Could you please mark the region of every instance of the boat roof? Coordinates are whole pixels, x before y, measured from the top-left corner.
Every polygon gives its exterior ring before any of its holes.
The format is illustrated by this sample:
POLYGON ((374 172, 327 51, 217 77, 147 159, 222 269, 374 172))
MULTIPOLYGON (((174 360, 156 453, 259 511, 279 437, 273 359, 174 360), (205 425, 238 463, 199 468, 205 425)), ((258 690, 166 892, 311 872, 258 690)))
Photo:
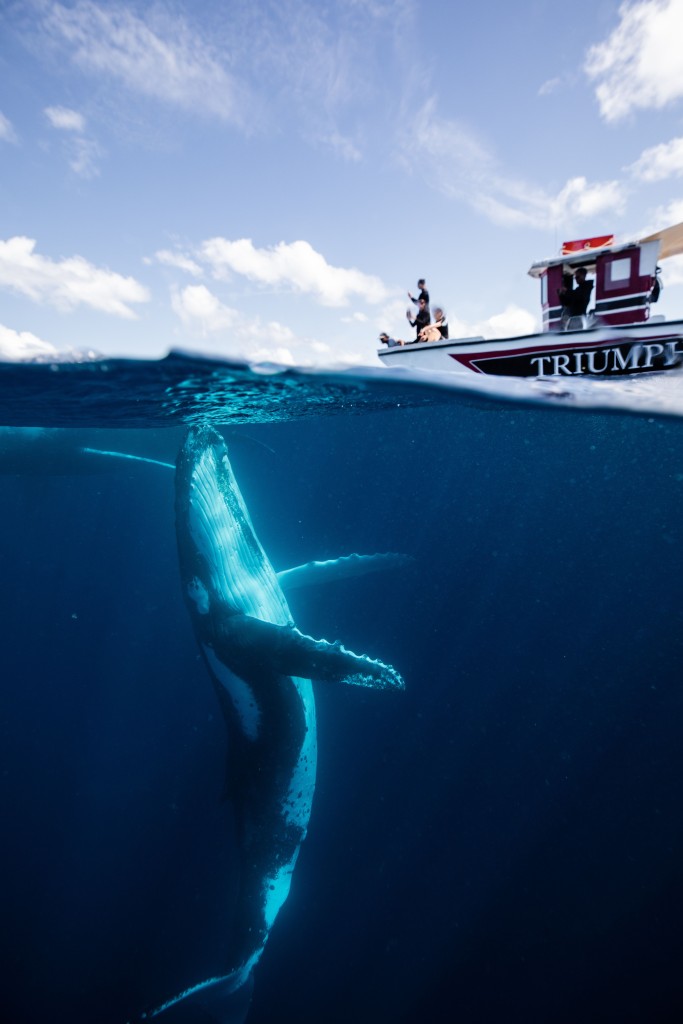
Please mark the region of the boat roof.
POLYGON ((591 247, 590 243, 597 240, 586 239, 585 248, 574 251, 566 251, 561 254, 551 258, 534 262, 527 273, 534 278, 540 278, 550 266, 565 265, 574 269, 582 265, 588 268, 595 265, 597 257, 609 253, 616 253, 637 247, 646 243, 660 242, 659 260, 683 253, 683 222, 676 225, 658 231, 639 240, 616 244, 608 244, 591 247))
POLYGON ((683 253, 683 222, 660 231, 641 239, 642 243, 660 240, 660 249, 659 258, 662 259, 683 253))

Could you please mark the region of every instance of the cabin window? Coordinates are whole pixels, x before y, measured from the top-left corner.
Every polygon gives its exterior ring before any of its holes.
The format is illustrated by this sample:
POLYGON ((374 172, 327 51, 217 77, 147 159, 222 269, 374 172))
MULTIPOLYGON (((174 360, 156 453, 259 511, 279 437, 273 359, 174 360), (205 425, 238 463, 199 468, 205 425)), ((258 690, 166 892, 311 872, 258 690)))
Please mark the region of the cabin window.
POLYGON ((541 304, 546 305, 548 301, 548 276, 547 272, 542 275, 541 281, 541 304))
POLYGON ((605 273, 605 289, 616 288, 622 287, 629 282, 631 275, 631 256, 610 261, 606 264, 605 273))

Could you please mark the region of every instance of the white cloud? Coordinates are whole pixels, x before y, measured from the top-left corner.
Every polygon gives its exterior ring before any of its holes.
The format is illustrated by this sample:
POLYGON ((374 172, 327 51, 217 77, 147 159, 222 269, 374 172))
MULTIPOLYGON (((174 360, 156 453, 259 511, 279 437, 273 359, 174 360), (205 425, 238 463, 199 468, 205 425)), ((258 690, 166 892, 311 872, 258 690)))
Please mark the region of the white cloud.
POLYGON ((0 324, 0 359, 7 361, 15 361, 41 359, 56 357, 58 353, 54 346, 42 340, 35 335, 27 331, 19 332, 0 324))
MULTIPOLYGON (((655 209, 652 213, 650 220, 645 224, 634 234, 633 238, 642 238, 669 227, 683 222, 683 199, 677 199, 655 209)), ((683 284, 683 254, 667 258, 663 263, 662 283, 666 287, 683 284)))
POLYGON ((260 363, 267 362, 271 362, 280 365, 292 366, 297 365, 306 365, 303 363, 296 363, 293 355, 289 349, 277 346, 273 348, 269 347, 262 347, 256 348, 248 353, 248 359, 252 362, 260 363))
POLYGON ((635 109, 662 108, 683 96, 683 65, 680 40, 683 36, 683 0, 641 0, 641 2, 623 2, 619 9, 620 23, 606 40, 590 48, 584 66, 587 75, 596 82, 596 95, 603 118, 608 122, 617 121, 635 109))
POLYGON ((683 284, 683 255, 679 255, 668 258, 663 266, 663 283, 665 287, 679 286, 683 284))
POLYGON ((52 127, 58 130, 71 131, 78 133, 84 132, 85 128, 85 119, 83 115, 76 111, 65 107, 58 106, 56 107, 46 107, 44 110, 45 115, 52 127))
POLYGON ((178 315, 186 329, 192 332, 197 332, 202 335, 231 330, 239 323, 240 316, 237 311, 222 304, 214 294, 203 285, 188 286, 181 290, 173 289, 171 301, 173 310, 178 315))
POLYGON ((88 179, 95 177, 99 174, 98 160, 103 156, 103 151, 97 142, 84 136, 86 125, 85 117, 77 111, 69 108, 58 106, 44 108, 44 113, 51 126, 59 131, 65 132, 72 136, 65 146, 71 170, 80 177, 88 179))
MULTIPOLYGON (((321 4, 313 0, 281 0, 277 3, 190 4, 181 0, 171 3, 122 0, 24 0, 38 14, 27 33, 36 54, 54 56, 97 78, 98 98, 106 98, 107 79, 115 88, 116 119, 128 118, 121 84, 139 97, 150 97, 197 114, 212 116, 248 132, 280 133, 286 124, 310 145, 330 147, 344 160, 357 162, 362 157, 358 139, 367 139, 366 117, 375 118, 384 99, 388 72, 413 56, 409 41, 415 32, 416 13, 414 0, 357 0, 343 4, 321 4)), ((146 111, 134 110, 130 120, 138 126, 146 111)), ((402 71, 401 94, 409 76, 402 71)), ((391 101, 402 102, 396 94, 391 101)))
MULTIPOLYGON (((315 0, 281 0, 277 3, 230 4, 232 38, 224 43, 241 46, 235 55, 242 69, 259 91, 267 92, 267 102, 275 123, 295 115, 296 125, 303 136, 317 145, 322 143, 333 146, 344 159, 357 160, 360 155, 357 144, 340 127, 347 123, 359 126, 361 108, 375 112, 394 61, 402 62, 401 51, 404 46, 411 58, 416 14, 414 0, 353 0, 345 3, 325 4, 315 0), (240 58, 247 51, 250 65, 246 68, 240 58), (342 111, 352 111, 351 117, 341 115, 342 111)), ((410 76, 402 68, 401 76, 404 81, 410 76)))
POLYGON ((315 296, 325 306, 344 306, 355 296, 362 297, 366 302, 376 303, 384 300, 389 293, 379 278, 366 274, 354 268, 332 267, 308 242, 299 240, 288 244, 283 242, 266 249, 257 249, 250 239, 231 240, 217 237, 206 241, 201 245, 201 256, 211 267, 215 278, 226 279, 232 273, 237 273, 263 285, 288 288, 315 296))
POLYGON ((605 212, 621 213, 625 205, 626 188, 617 181, 589 183, 584 176, 571 179, 556 193, 549 192, 534 184, 505 177, 498 171, 493 156, 479 139, 464 126, 436 115, 434 101, 429 101, 417 117, 418 128, 416 144, 413 148, 411 157, 413 169, 424 176, 431 185, 449 197, 466 202, 494 223, 506 227, 528 227, 546 230, 559 224, 570 226, 576 221, 591 219, 605 212))
POLYGON ((356 311, 349 315, 350 316, 341 317, 341 322, 353 324, 360 323, 364 324, 369 322, 369 317, 363 311, 356 311))
POLYGON ((540 327, 538 318, 528 311, 518 306, 511 304, 501 313, 495 314, 485 320, 469 323, 458 318, 449 317, 449 334, 452 339, 483 337, 487 339, 499 339, 526 335, 538 332, 540 327))
POLYGON ((15 143, 17 140, 16 134, 12 125, 8 118, 0 111, 0 140, 8 142, 15 143))
POLYGON ((160 250, 155 253, 155 259, 160 263, 164 265, 179 269, 196 277, 202 276, 202 268, 192 259, 188 256, 178 251, 166 250, 160 250))
MULTIPOLYGON (((236 310, 226 306, 204 285, 193 285, 180 290, 173 289, 171 295, 172 309, 180 319, 186 332, 191 336, 204 339, 213 334, 212 347, 219 345, 222 354, 245 358, 253 362, 272 362, 293 366, 296 361, 289 346, 298 341, 290 329, 275 321, 263 324, 258 318, 247 320, 236 310)), ((305 357, 299 364, 306 363, 305 357)))
POLYGON ((655 208, 652 212, 647 223, 643 225, 633 236, 635 238, 643 238, 663 229, 679 223, 683 222, 683 199, 676 199, 665 205, 655 208))
POLYGON ((644 182, 654 182, 664 180, 672 176, 683 174, 683 138, 679 137, 643 151, 639 159, 628 168, 635 177, 644 182))
POLYGON ((571 213, 579 219, 591 219, 606 211, 622 212, 625 201, 625 191, 623 185, 617 181, 602 182, 590 184, 585 177, 580 176, 569 180, 565 186, 551 202, 550 206, 554 220, 558 221, 566 219, 571 213))
POLYGON ((149 301, 148 290, 134 279, 95 266, 79 256, 54 261, 35 253, 36 241, 19 235, 4 241, 0 240, 0 286, 17 292, 36 302, 46 302, 63 311, 71 310, 81 305, 128 319, 137 317, 130 304, 149 301))
POLYGON ((467 126, 453 120, 439 117, 436 112, 436 101, 432 99, 426 102, 415 118, 417 128, 414 143, 411 147, 411 159, 416 160, 422 165, 435 162, 441 153, 440 163, 454 163, 450 173, 442 179, 444 190, 448 191, 449 181, 453 192, 459 194, 461 190, 479 175, 490 175, 494 162, 492 156, 485 145, 467 126))
POLYGON ((348 162, 360 162, 362 159, 362 154, 352 140, 336 131, 322 138, 322 142, 328 146, 344 160, 348 162))
POLYGON ((674 224, 680 223, 683 219, 683 199, 677 199, 672 201, 665 206, 657 208, 654 214, 654 218, 656 225, 651 231, 658 230, 663 227, 667 227, 674 224))
POLYGON ((43 27, 53 41, 67 50, 75 64, 87 72, 113 77, 133 91, 196 112, 213 115, 225 120, 239 122, 242 118, 241 96, 235 81, 206 43, 180 18, 173 18, 159 8, 153 8, 145 20, 120 3, 99 4, 91 0, 79 0, 71 6, 53 2, 46 10, 43 27))
POLYGON ((539 87, 538 94, 540 96, 550 95, 552 93, 561 85, 562 81, 561 77, 555 77, 546 81, 539 87))
POLYGON ((539 330, 539 319, 526 310, 514 305, 509 305, 503 312, 492 316, 483 322, 474 326, 473 333, 482 335, 487 338, 502 338, 528 335, 539 330))
POLYGON ((258 318, 256 320, 240 326, 239 331, 241 336, 259 340, 260 341, 267 339, 270 343, 274 343, 280 345, 290 345, 297 342, 295 334, 291 329, 276 321, 270 321, 263 325, 258 318))
POLYGON ((104 153, 98 143, 93 140, 80 137, 74 140, 70 150, 69 165, 76 175, 87 179, 95 177, 100 174, 98 162, 104 153))

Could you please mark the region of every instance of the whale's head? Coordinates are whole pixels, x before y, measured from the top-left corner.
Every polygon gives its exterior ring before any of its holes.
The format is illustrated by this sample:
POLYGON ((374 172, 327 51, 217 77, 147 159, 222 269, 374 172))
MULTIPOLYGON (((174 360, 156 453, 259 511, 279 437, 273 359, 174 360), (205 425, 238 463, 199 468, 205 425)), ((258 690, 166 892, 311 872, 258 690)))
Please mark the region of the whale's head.
POLYGON ((219 603, 232 611, 279 624, 291 623, 291 616, 275 572, 258 540, 231 466, 225 441, 215 429, 205 426, 191 429, 180 453, 177 466, 176 511, 181 569, 186 595, 197 615, 205 615, 219 603))

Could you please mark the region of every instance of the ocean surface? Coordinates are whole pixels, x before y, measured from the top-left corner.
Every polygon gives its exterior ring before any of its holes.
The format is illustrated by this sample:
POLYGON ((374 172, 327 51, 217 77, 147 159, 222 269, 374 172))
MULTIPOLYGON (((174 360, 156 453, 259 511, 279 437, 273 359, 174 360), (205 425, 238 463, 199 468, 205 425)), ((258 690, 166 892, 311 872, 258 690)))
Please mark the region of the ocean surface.
MULTIPOLYGON (((2 624, 0 731, 1 1013, 7 1024, 119 1024, 198 980, 225 970, 220 955, 231 924, 236 862, 229 805, 223 799, 227 742, 220 710, 195 640, 179 584, 174 521, 174 463, 188 424, 209 420, 226 434, 236 475, 261 541, 276 569, 352 553, 399 552, 412 556, 411 567, 294 592, 289 602, 299 629, 393 664, 407 680, 404 694, 317 683, 319 770, 312 818, 286 901, 258 967, 249 1024, 338 1024, 658 1022, 683 1020, 683 937, 683 375, 616 381, 454 381, 382 370, 298 371, 224 363, 176 353, 162 361, 98 360, 59 364, 0 364, 0 620, 2 624), (83 452, 87 448, 136 455, 149 462, 83 452)), ((200 1024, 200 1012, 180 1007, 159 1020, 200 1024)))

